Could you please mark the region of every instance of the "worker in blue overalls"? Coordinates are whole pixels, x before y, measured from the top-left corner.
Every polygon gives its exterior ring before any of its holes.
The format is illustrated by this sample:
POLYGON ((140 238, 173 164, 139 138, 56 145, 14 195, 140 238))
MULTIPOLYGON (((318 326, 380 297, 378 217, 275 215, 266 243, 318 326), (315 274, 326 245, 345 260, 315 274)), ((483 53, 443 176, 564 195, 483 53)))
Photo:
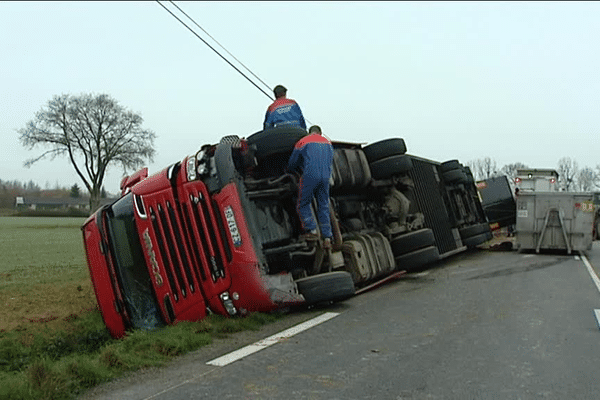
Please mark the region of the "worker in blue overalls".
POLYGON ((264 130, 277 127, 286 126, 296 126, 306 130, 306 124, 301 109, 295 100, 286 98, 287 90, 283 85, 277 85, 273 91, 276 99, 268 108, 265 116, 265 120, 263 126, 264 130))
POLYGON ((303 237, 308 240, 317 240, 317 226, 311 211, 311 203, 314 196, 317 201, 317 213, 323 239, 323 247, 327 249, 331 248, 332 229, 330 220, 329 203, 329 183, 331 174, 333 157, 333 147, 330 141, 322 135, 321 127, 315 125, 310 127, 309 134, 298 141, 295 146, 288 163, 288 171, 294 171, 301 169, 302 173, 299 183, 299 192, 297 204, 297 209, 304 232, 303 237))

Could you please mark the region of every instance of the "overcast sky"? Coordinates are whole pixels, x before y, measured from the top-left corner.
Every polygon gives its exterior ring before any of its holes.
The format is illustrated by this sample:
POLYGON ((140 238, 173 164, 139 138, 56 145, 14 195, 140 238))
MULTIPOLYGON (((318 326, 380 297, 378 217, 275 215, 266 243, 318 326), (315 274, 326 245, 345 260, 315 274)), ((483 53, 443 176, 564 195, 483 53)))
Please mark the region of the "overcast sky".
MULTIPOLYGON (((279 83, 288 87, 288 97, 296 99, 310 124, 319 124, 330 139, 368 143, 392 137, 404 137, 410 154, 439 161, 457 159, 463 163, 490 156, 499 166, 520 161, 533 168, 556 168, 559 158, 569 156, 582 166, 596 167, 600 162, 600 2, 268 2, 179 2, 175 3, 272 88, 279 83)), ((43 187, 83 185, 66 159, 40 162, 26 169, 22 162, 44 152, 44 147, 28 151, 19 142, 17 133, 54 95, 64 94, 105 93, 144 118, 143 127, 156 132, 156 159, 147 165, 152 174, 226 135, 248 136, 262 128, 265 111, 271 101, 155 2, 118 2, 0 2, 0 180, 34 181, 43 187)), ((115 165, 107 176, 105 189, 116 194, 123 171, 115 165)), ((194 29, 214 45, 199 28, 194 29)))

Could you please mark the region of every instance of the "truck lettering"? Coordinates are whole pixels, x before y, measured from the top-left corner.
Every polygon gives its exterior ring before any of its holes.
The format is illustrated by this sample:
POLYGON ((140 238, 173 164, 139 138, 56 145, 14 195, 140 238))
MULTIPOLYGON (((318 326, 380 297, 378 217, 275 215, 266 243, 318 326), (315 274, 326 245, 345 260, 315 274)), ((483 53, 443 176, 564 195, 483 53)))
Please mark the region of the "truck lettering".
POLYGON ((147 228, 143 234, 144 241, 146 248, 147 253, 151 263, 152 268, 152 272, 157 286, 162 286, 164 282, 163 278, 160 274, 160 270, 157 262, 155 253, 153 250, 151 239, 147 228))

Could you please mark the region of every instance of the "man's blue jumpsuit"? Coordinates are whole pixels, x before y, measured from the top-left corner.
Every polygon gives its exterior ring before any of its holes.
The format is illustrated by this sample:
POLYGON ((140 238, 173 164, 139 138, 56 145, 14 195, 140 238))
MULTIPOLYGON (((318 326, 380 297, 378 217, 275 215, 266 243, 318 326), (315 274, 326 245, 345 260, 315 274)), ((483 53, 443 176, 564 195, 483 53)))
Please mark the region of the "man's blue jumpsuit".
POLYGON ((275 100, 268 108, 265 116, 264 129, 273 128, 279 126, 297 126, 306 129, 306 124, 303 115, 299 106, 294 100, 282 97, 275 100))
POLYGON ((303 138, 297 142, 288 163, 288 170, 293 171, 302 168, 302 176, 299 183, 299 195, 297 205, 297 209, 303 228, 306 232, 316 230, 316 223, 313 218, 310 206, 314 195, 317 201, 318 215, 322 236, 327 239, 332 237, 329 209, 329 181, 331 174, 333 155, 333 147, 328 139, 317 133, 314 133, 303 138))

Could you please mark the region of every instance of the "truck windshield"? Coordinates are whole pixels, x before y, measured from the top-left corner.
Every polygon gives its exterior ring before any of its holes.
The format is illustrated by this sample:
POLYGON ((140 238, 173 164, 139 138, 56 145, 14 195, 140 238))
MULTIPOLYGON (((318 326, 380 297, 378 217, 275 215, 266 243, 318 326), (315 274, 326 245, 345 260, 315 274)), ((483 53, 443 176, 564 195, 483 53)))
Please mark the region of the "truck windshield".
POLYGON ((133 194, 129 193, 114 204, 108 212, 108 224, 109 238, 115 259, 117 275, 123 291, 123 295, 134 329, 152 329, 165 325, 160 315, 158 304, 154 295, 150 276, 146 265, 135 222, 133 199, 133 194))

